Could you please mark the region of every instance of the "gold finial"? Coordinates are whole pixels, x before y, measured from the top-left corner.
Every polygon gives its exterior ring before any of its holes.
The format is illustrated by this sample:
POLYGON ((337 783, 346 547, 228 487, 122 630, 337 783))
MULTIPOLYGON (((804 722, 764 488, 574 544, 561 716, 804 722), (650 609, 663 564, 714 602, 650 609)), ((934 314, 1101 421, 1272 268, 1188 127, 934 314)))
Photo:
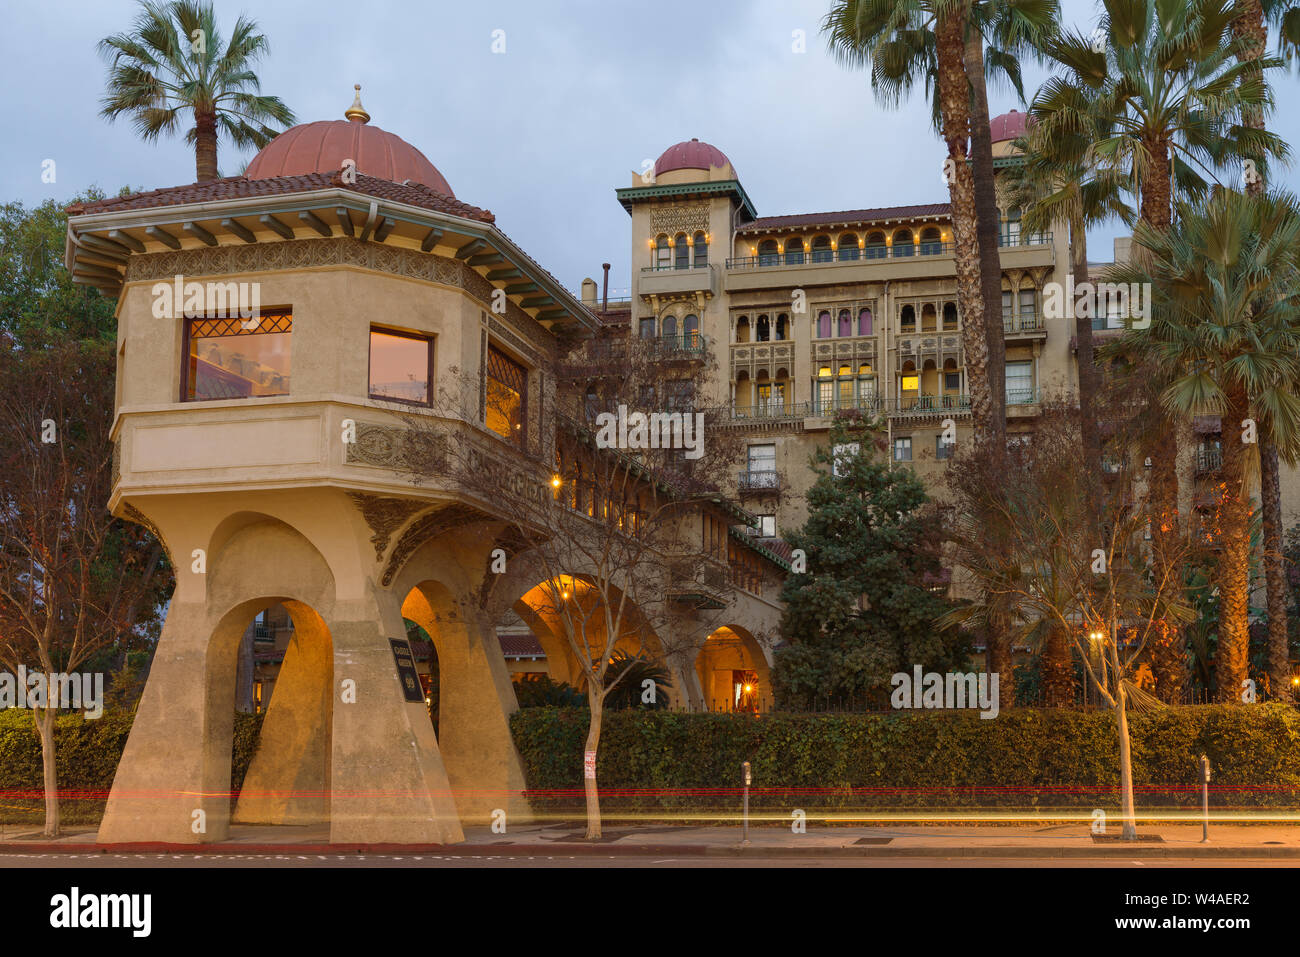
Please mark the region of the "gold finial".
POLYGON ((370 115, 363 107, 360 98, 360 84, 355 84, 354 88, 356 92, 352 106, 344 112, 345 118, 363 123, 367 123, 370 119, 370 115))

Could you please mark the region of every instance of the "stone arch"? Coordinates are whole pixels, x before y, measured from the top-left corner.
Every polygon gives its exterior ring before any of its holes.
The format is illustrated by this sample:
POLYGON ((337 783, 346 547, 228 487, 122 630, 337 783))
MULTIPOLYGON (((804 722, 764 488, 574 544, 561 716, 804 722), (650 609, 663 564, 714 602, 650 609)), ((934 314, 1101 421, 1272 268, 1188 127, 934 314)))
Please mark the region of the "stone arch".
POLYGON ((751 631, 738 624, 733 623, 720 626, 710 633, 699 649, 694 664, 694 671, 701 692, 704 709, 725 711, 740 710, 770 710, 773 703, 770 667, 766 653, 751 631), (740 701, 735 694, 737 674, 751 676, 753 680, 740 683, 740 701), (747 693, 744 689, 747 684, 751 688, 747 693))

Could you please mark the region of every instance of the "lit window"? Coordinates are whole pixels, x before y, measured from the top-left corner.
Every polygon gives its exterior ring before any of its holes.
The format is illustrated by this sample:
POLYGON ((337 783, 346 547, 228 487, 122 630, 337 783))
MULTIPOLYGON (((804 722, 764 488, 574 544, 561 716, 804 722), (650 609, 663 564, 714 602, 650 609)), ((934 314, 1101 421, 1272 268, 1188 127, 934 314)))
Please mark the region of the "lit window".
POLYGON ((919 387, 919 376, 915 375, 903 375, 901 382, 901 387, 902 391, 917 391, 919 387))
POLYGON ((241 318, 218 319, 198 318, 189 320, 186 328, 188 344, 183 393, 186 401, 246 398, 289 394, 292 321, 291 312, 263 313, 256 327, 245 329, 241 318))
POLYGON ((369 397, 426 405, 431 402, 430 373, 432 362, 432 339, 423 336, 373 329, 370 334, 369 359, 369 397))
POLYGON ((486 426, 504 439, 522 447, 524 443, 524 431, 526 396, 526 370, 493 346, 489 346, 487 362, 487 381, 486 426))

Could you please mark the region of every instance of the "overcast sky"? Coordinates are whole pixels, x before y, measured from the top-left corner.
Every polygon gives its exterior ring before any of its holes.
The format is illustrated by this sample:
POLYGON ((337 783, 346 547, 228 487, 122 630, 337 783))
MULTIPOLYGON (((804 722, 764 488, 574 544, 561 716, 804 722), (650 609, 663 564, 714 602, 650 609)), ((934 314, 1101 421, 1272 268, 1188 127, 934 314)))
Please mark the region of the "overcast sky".
MULTIPOLYGON (((896 111, 876 104, 865 74, 840 68, 828 54, 819 26, 831 0, 572 0, 453 3, 446 0, 256 0, 216 0, 219 23, 227 33, 241 11, 255 15, 272 48, 259 67, 263 91, 284 98, 302 122, 341 117, 359 81, 372 123, 399 135, 425 153, 464 201, 493 210, 502 229, 575 292, 584 275, 599 279, 601 261, 612 262, 611 296, 626 294, 631 258, 629 219, 612 192, 668 146, 696 136, 727 153, 761 216, 947 200, 939 173, 943 151, 920 96, 896 111), (505 53, 492 53, 495 30, 504 31, 505 53), (795 52, 797 30, 804 30, 806 52, 795 52)), ((129 28, 137 7, 133 0, 44 0, 7 4, 0 59, 0 120, 8 132, 0 146, 1 199, 34 204, 52 197, 65 200, 94 184, 112 194, 124 185, 147 189, 193 182, 194 154, 178 137, 146 145, 123 119, 111 125, 97 114, 107 69, 94 48, 100 38, 129 28), (56 160, 57 183, 40 181, 44 159, 56 160)), ((1300 142, 1300 78, 1279 73, 1273 77, 1280 106, 1269 124, 1294 145, 1300 142)), ((1064 20, 1092 30, 1097 8, 1089 0, 1064 0, 1064 20)), ((1010 89, 990 90, 991 114, 1023 108, 1010 89)), ((1118 226, 1089 235, 1093 259, 1107 257, 1118 226)), ((223 145, 218 160, 223 173, 234 174, 249 157, 223 145)), ((1043 71, 1027 66, 1027 94, 1042 80, 1043 71)), ((1294 166, 1283 177, 1288 188, 1300 186, 1294 166)))

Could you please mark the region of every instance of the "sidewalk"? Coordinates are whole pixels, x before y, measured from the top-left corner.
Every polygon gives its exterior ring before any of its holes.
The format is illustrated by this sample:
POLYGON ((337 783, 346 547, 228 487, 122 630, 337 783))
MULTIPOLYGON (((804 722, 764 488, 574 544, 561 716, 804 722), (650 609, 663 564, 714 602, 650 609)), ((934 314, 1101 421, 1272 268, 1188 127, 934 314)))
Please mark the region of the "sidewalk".
POLYGON ((521 826, 499 835, 484 827, 466 829, 466 843, 455 845, 329 844, 328 826, 234 826, 227 841, 201 845, 96 845, 94 828, 74 828, 55 842, 41 838, 38 827, 5 826, 0 834, 0 864, 4 854, 128 852, 206 854, 242 854, 437 853, 447 855, 553 855, 594 854, 694 856, 965 858, 986 857, 1039 859, 1100 858, 1285 858, 1300 861, 1300 826, 1268 825, 1210 825, 1210 843, 1202 844, 1200 826, 1177 825, 1140 828, 1138 843, 1119 842, 1117 825, 1103 839, 1094 838, 1086 824, 1007 826, 963 826, 809 827, 806 833, 794 834, 789 827, 751 827, 748 845, 742 845, 740 827, 619 826, 607 828, 600 842, 585 842, 582 824, 521 826))

